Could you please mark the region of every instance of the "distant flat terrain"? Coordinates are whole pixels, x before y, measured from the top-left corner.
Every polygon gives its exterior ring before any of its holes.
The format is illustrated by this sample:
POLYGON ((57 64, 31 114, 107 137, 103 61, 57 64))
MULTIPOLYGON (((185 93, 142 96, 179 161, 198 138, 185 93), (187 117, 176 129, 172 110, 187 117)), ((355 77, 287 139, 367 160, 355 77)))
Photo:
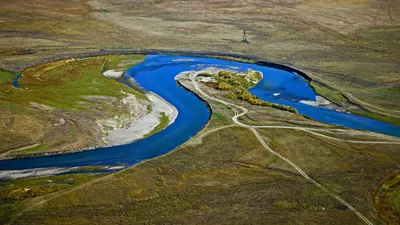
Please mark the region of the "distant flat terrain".
MULTIPOLYGON (((37 65, 43 59, 85 52, 99 52, 103 50, 150 49, 229 53, 235 53, 292 66, 306 73, 312 80, 310 84, 318 94, 353 113, 400 125, 400 5, 397 0, 282 0, 185 0, 87 0, 65 1, 43 0, 1 0, 0 8, 0 155, 13 155, 69 149, 101 144, 100 130, 93 130, 84 122, 121 114, 110 102, 123 97, 120 90, 139 96, 137 92, 102 76, 102 71, 119 67, 126 70, 131 64, 105 56, 90 58, 80 61, 67 59, 37 65), (13 80, 20 72, 25 73, 19 81, 20 89, 13 87, 13 80), (248 43, 242 42, 243 30, 246 30, 248 43), (24 70, 27 65, 36 66, 24 70), (66 73, 72 76, 63 78, 66 73)), ((311 120, 300 115, 268 107, 255 106, 242 101, 228 101, 222 92, 199 83, 200 90, 214 98, 209 100, 213 113, 207 127, 189 141, 165 156, 150 160, 117 173, 68 175, 22 179, 0 183, 0 224, 28 224, 266 224, 398 224, 400 210, 399 145, 386 143, 387 137, 351 130, 331 131, 331 126, 311 120), (249 110, 235 121, 259 127, 256 131, 233 122, 232 118, 240 114, 240 106, 249 110), (271 128, 267 126, 317 127, 323 129, 318 131, 271 128), (214 99, 222 99, 236 106, 222 104, 214 99), (316 185, 311 180, 321 184, 326 190, 316 185), (345 202, 338 201, 334 196, 342 198, 345 202)), ((201 95, 194 85, 187 81, 187 87, 201 95)))

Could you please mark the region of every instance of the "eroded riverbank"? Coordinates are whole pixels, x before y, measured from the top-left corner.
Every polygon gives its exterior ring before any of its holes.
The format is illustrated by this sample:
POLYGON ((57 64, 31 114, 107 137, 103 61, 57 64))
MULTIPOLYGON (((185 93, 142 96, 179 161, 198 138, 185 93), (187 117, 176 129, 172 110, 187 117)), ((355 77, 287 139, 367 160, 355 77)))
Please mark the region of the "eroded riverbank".
POLYGON ((359 129, 375 128, 379 130, 396 136, 398 127, 374 121, 372 122, 367 118, 358 117, 354 115, 337 112, 317 107, 309 106, 300 102, 302 100, 314 100, 316 95, 306 81, 302 80, 297 74, 253 64, 242 63, 210 58, 160 55, 148 55, 146 61, 133 67, 127 71, 127 76, 134 78, 140 86, 146 90, 159 94, 162 98, 174 105, 179 112, 175 122, 160 132, 150 137, 127 145, 102 148, 93 151, 55 157, 46 157, 35 159, 25 159, 27 163, 18 164, 18 160, 14 161, 5 161, 0 163, 0 169, 24 169, 20 167, 34 168, 56 166, 109 165, 120 163, 132 165, 145 159, 151 158, 168 152, 188 140, 202 128, 209 118, 209 111, 199 98, 179 87, 175 81, 174 77, 181 72, 196 70, 196 71, 211 67, 217 67, 223 69, 234 69, 242 72, 250 69, 263 72, 263 80, 250 90, 259 89, 255 93, 260 99, 279 104, 288 105, 300 110, 307 109, 312 115, 304 114, 308 116, 325 116, 319 121, 336 124, 336 121, 347 123, 338 125, 352 127, 353 124, 359 129), (337 116, 337 120, 332 120, 332 115, 337 116))

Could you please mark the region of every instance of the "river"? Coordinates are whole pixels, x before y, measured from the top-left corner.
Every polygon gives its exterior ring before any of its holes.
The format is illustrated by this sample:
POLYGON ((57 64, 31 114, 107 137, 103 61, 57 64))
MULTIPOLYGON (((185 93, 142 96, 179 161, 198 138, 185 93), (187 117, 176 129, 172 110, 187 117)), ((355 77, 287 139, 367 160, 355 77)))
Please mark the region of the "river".
MULTIPOLYGON (((124 164, 128 167, 141 161, 162 155, 172 150, 185 142, 201 130, 210 118, 210 113, 207 106, 197 97, 181 87, 175 82, 174 77, 181 72, 191 70, 197 70, 209 67, 215 67, 241 71, 245 71, 249 68, 263 72, 264 76, 263 80, 250 90, 251 93, 257 95, 260 99, 291 106, 296 108, 298 112, 318 121, 350 128, 377 132, 400 137, 400 127, 371 119, 327 109, 307 105, 299 102, 303 100, 314 101, 316 95, 305 80, 293 73, 263 66, 222 60, 211 58, 163 55, 148 55, 145 61, 129 69, 125 75, 134 78, 143 89, 156 93, 176 107, 179 113, 175 122, 160 132, 145 139, 129 144, 118 146, 101 148, 94 150, 63 155, 34 158, 7 160, 0 161, 0 170, 15 170, 50 167, 68 167, 94 165, 111 165, 124 164)), ((16 79, 14 84, 18 85, 16 79)))

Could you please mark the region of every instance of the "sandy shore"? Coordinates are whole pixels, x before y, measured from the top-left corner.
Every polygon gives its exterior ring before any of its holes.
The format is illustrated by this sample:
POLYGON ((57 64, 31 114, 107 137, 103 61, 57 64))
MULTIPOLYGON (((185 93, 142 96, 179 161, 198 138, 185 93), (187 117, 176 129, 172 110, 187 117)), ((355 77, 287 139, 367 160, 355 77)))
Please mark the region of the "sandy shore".
MULTIPOLYGON (((126 106, 130 110, 130 115, 122 115, 115 118, 111 118, 103 120, 96 121, 106 135, 103 139, 107 144, 112 146, 126 144, 142 138, 147 134, 154 130, 160 123, 161 113, 165 113, 169 120, 169 125, 173 123, 177 117, 178 113, 177 109, 172 105, 156 94, 151 92, 145 93, 149 101, 142 101, 136 98, 136 96, 128 94, 126 98, 122 99, 121 104, 126 106), (148 107, 151 107, 151 112, 147 113, 148 107)), ((107 70, 102 74, 106 77, 114 79, 118 79, 122 77, 124 73, 123 71, 107 70)))
POLYGON ((346 110, 334 104, 323 97, 317 95, 315 101, 305 100, 301 100, 300 103, 308 105, 315 107, 319 107, 331 110, 334 110, 340 112, 347 112, 346 110))
MULTIPOLYGON (((51 167, 47 168, 37 168, 33 169, 13 170, 6 170, 0 171, 0 180, 4 180, 15 179, 25 178, 34 176, 36 177, 38 176, 43 177, 56 175, 64 173, 68 173, 79 172, 79 170, 84 169, 86 168, 84 167, 51 167)), ((125 166, 101 166, 101 171, 104 172, 111 171, 120 170, 125 168, 125 166)))
POLYGON ((62 173, 68 172, 74 169, 75 168, 39 168, 35 169, 15 170, 8 170, 0 171, 0 180, 16 179, 29 177, 34 176, 45 176, 56 175, 62 173))
POLYGON ((129 143, 142 138, 149 133, 160 123, 161 114, 163 111, 169 120, 169 125, 174 122, 178 115, 178 110, 172 105, 156 94, 151 92, 145 94, 150 101, 152 110, 151 112, 135 120, 127 127, 120 128, 116 128, 108 132, 107 141, 112 145, 119 145, 129 143))
POLYGON ((108 71, 106 71, 102 74, 106 77, 110 78, 117 79, 121 78, 124 73, 124 71, 106 70, 108 71))

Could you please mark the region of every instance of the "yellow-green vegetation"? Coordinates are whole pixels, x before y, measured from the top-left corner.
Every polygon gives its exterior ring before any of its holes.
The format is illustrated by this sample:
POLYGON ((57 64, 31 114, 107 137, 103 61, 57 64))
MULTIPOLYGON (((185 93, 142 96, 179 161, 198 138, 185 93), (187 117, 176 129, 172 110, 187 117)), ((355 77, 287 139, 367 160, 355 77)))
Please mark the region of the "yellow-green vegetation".
POLYGON ((16 76, 17 75, 13 73, 2 69, 0 67, 0 93, 5 93, 11 91, 12 87, 13 80, 16 76))
POLYGON ((368 111, 364 110, 349 110, 353 113, 364 117, 368 117, 374 119, 389 123, 391 123, 395 125, 400 126, 400 118, 391 117, 368 111))
MULTIPOLYGON (((274 62, 295 66, 316 80, 342 93, 349 93, 366 102, 392 113, 400 110, 400 96, 385 90, 399 90, 399 36, 400 6, 395 0, 269 1, 262 0, 246 1, 187 1, 183 4, 174 0, 154 1, 150 4, 141 1, 136 3, 120 0, 70 1, 38 0, 33 1, 15 0, 3 0, 0 6, 0 67, 18 72, 19 66, 45 58, 73 52, 96 51, 100 49, 155 49, 209 51, 226 53, 230 52, 254 56, 274 62), (240 43, 242 30, 251 25, 248 37, 251 45, 240 43)), ((219 130, 205 137, 201 146, 183 146, 173 153, 125 171, 116 177, 57 198, 23 215, 14 224, 88 224, 136 224, 140 223, 169 224, 216 224, 220 223, 255 224, 335 224, 365 224, 357 216, 307 183, 302 182, 298 176, 261 148, 246 144, 246 140, 256 143, 255 138, 241 129, 219 130)), ((336 192, 376 224, 382 224, 371 205, 371 189, 391 171, 396 171, 400 162, 397 145, 368 145, 336 142, 295 131, 270 129, 264 132, 265 140, 302 168, 306 168, 313 178, 336 192)), ((8 120, 0 125, 0 132, 10 129, 27 132, 21 135, 0 133, 0 148, 21 143, 31 144, 35 129, 46 129, 49 118, 37 120, 38 111, 8 120), (4 137, 18 137, 6 141, 4 137)), ((285 111, 248 105, 252 110, 243 119, 252 124, 326 126, 285 111)), ((214 116, 206 129, 228 124, 229 120, 219 120, 214 116)), ((0 111, 6 117, 13 118, 15 112, 4 111, 5 102, 0 111)), ((66 124, 64 134, 72 130, 71 123, 80 120, 76 118, 66 124)), ((69 138, 73 141, 85 135, 83 131, 69 138)), ((7 104, 7 107, 21 110, 25 108, 7 104)), ((233 115, 225 109, 218 112, 233 115)))
MULTIPOLYGON (((62 195, 26 212, 16 220, 14 224, 29 224, 84 223, 106 224, 118 222, 125 224, 156 223, 171 224, 218 224, 222 223, 253 224, 261 224, 268 221, 274 224, 297 223, 302 220, 307 224, 336 224, 339 217, 342 224, 364 224, 358 217, 335 199, 302 178, 286 163, 264 149, 249 129, 240 127, 231 127, 212 132, 202 138, 201 144, 194 144, 198 137, 216 128, 232 124, 232 120, 225 120, 232 113, 223 105, 211 102, 213 112, 217 112, 211 119, 207 127, 190 141, 168 154, 137 165, 100 181, 62 195)), ((290 159, 319 182, 349 202, 370 220, 379 222, 370 199, 370 187, 377 183, 389 170, 396 169, 400 159, 396 146, 366 145, 359 144, 353 145, 324 138, 300 131, 273 129, 257 129, 268 145, 290 159)), ((305 120, 299 115, 272 108, 265 108, 249 105, 250 112, 259 119, 258 123, 279 122, 289 114, 293 116, 292 122, 305 120), (265 114, 265 110, 272 113, 265 114)), ((48 198, 29 201, 29 205, 35 204, 48 198)), ((21 206, 14 213, 25 208, 21 206)))
POLYGON ((140 100, 148 99, 144 94, 115 80, 105 77, 102 73, 105 67, 123 69, 144 60, 144 55, 130 55, 122 56, 110 55, 80 59, 66 59, 38 65, 24 70, 18 81, 19 88, 12 88, 12 82, 16 75, 1 69, 0 96, 1 103, 0 107, 2 114, 0 126, 0 153, 39 143, 40 145, 20 151, 13 151, 9 156, 15 156, 52 151, 65 151, 93 146, 100 146, 104 144, 94 120, 106 117, 112 117, 126 112, 120 106, 120 100, 130 94, 134 95, 140 100), (65 141, 65 135, 69 135, 68 142, 65 141))
POLYGON ((167 127, 169 123, 169 119, 167 115, 166 116, 165 112, 161 112, 160 115, 161 116, 160 119, 160 123, 149 133, 145 135, 144 135, 143 139, 144 138, 148 137, 162 130, 167 127))
POLYGON ((218 119, 216 120, 227 121, 231 121, 231 119, 228 114, 227 116, 226 114, 213 112, 211 116, 213 118, 218 119))
POLYGON ((119 70, 124 71, 137 64, 145 60, 145 56, 143 55, 111 55, 107 57, 107 62, 104 66, 104 71, 111 70, 119 70))
POLYGON ((6 221, 10 219, 12 215, 19 206, 28 200, 36 197, 48 194, 65 189, 70 188, 83 183, 87 182, 91 180, 96 179, 108 174, 109 173, 94 174, 73 174, 53 176, 43 177, 27 178, 5 181, 0 182, 0 223, 5 224, 6 221))
POLYGON ((399 224, 400 222, 400 173, 398 172, 383 180, 380 185, 376 189, 374 195, 374 202, 377 212, 382 220, 387 224, 399 224))
MULTIPOLYGON (((350 105, 357 102, 350 103, 348 99, 344 97, 342 93, 338 91, 332 89, 318 82, 310 81, 310 86, 314 89, 317 94, 325 97, 331 101, 339 105, 345 106, 349 106, 349 111, 355 114, 362 116, 367 117, 385 122, 394 124, 400 126, 400 119, 395 117, 386 116, 378 113, 380 112, 371 112, 366 109, 357 107, 353 107, 350 105)), ((381 91, 382 95, 386 94, 392 96, 397 95, 400 97, 399 93, 400 93, 399 89, 383 89, 381 91)))
POLYGON ((77 172, 81 173, 84 172, 92 172, 101 170, 105 170, 107 168, 104 166, 82 166, 80 167, 79 167, 75 169, 71 170, 71 172, 77 172))
MULTIPOLYGON (((135 54, 131 55, 111 55, 107 56, 107 62, 108 63, 104 64, 103 71, 111 70, 120 71, 124 71, 141 62, 145 60, 145 55, 140 55, 135 54)), ((122 77, 116 79, 116 80, 125 82, 126 83, 132 88, 138 92, 144 94, 144 90, 140 87, 137 84, 133 79, 126 79, 122 75, 122 77)), ((148 107, 152 107, 149 104, 148 107)), ((150 113, 151 109, 149 109, 150 113)))
MULTIPOLYGON (((0 98, 4 101, 20 105, 27 106, 32 102, 42 104, 60 109, 84 109, 85 107, 81 104, 82 96, 93 95, 97 95, 110 96, 118 98, 125 97, 121 91, 139 96, 145 99, 144 95, 115 81, 109 79, 103 76, 101 72, 104 64, 108 63, 108 57, 97 57, 95 58, 89 58, 81 60, 71 59, 51 62, 27 69, 23 72, 21 78, 17 81, 21 88, 16 88, 9 92, 0 94, 0 98)), ((111 61, 116 59, 111 56, 111 61)))
POLYGON ((248 63, 252 64, 257 62, 257 60, 251 59, 247 59, 234 57, 224 56, 209 56, 213 58, 220 59, 230 61, 234 61, 239 62, 248 63))
POLYGON ((230 91, 225 96, 233 100, 238 99, 246 101, 253 105, 263 106, 267 107, 271 107, 295 113, 297 113, 296 109, 292 107, 273 103, 268 102, 261 100, 256 96, 251 94, 248 90, 262 79, 261 75, 256 71, 249 71, 245 73, 236 73, 222 70, 217 74, 210 75, 208 74, 201 74, 197 76, 213 77, 217 83, 211 82, 205 84, 214 88, 225 91, 230 91))
POLYGON ((46 149, 48 146, 48 144, 47 144, 42 143, 34 147, 30 148, 15 152, 11 153, 11 155, 22 155, 26 154, 39 153, 46 149))
POLYGON ((341 93, 330 88, 320 83, 313 81, 312 82, 311 80, 310 85, 314 90, 316 93, 317 94, 323 96, 327 98, 331 101, 337 104, 341 105, 345 104, 347 100, 345 98, 342 93, 341 93))

